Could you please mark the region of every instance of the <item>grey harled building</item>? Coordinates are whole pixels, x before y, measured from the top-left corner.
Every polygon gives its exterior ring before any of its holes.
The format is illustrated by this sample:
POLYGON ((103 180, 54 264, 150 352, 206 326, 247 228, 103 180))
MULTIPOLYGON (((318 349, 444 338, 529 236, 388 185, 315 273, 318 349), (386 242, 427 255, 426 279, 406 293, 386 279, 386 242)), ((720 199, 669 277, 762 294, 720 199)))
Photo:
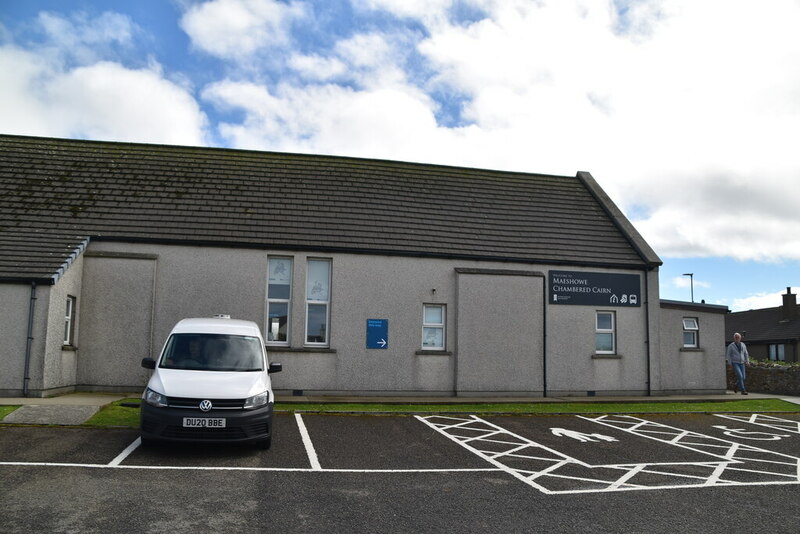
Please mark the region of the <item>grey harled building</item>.
MULTIPOLYGON (((172 325, 181 318, 221 313, 258 322, 264 330, 272 360, 283 362, 284 372, 274 377, 276 390, 311 394, 540 395, 634 394, 724 390, 724 368, 684 381, 680 352, 664 354, 658 293, 659 258, 587 172, 565 177, 326 156, 40 138, 0 135, 0 335, 0 395, 51 395, 74 390, 135 390, 144 387, 148 373, 138 365, 142 357, 158 353, 172 325)), ((709 333, 701 338, 721 345, 723 333, 709 333)), ((701 348, 691 358, 706 358, 701 348)))

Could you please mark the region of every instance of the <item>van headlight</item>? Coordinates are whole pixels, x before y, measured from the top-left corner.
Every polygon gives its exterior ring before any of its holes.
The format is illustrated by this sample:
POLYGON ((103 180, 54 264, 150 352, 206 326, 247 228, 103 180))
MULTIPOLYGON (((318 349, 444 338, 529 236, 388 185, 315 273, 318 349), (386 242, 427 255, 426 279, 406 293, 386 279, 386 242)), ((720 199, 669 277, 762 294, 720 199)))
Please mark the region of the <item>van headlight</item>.
POLYGON ((260 407, 268 404, 269 400, 269 392, 268 390, 258 394, 250 397, 245 400, 243 408, 246 409, 252 409, 260 407))
POLYGON ((152 406, 159 407, 168 407, 167 397, 149 388, 147 388, 144 395, 144 401, 148 404, 152 406))

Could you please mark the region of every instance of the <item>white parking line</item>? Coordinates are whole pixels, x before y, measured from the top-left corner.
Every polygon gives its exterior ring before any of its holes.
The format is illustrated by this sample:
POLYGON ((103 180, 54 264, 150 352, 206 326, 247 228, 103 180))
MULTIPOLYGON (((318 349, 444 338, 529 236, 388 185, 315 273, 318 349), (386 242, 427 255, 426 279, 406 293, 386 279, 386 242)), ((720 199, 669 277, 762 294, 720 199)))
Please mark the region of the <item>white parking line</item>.
POLYGON ((321 470, 322 468, 320 464, 315 450, 306 427, 303 421, 301 414, 297 413, 295 415, 296 420, 306 451, 312 470, 321 470))
POLYGON ((134 451, 141 445, 141 437, 139 437, 133 442, 115 458, 108 464, 111 468, 119 465, 134 451))
POLYGON ((92 464, 45 462, 0 462, 0 467, 59 467, 101 469, 121 469, 157 471, 161 470, 196 471, 236 471, 259 472, 292 472, 327 473, 374 474, 436 474, 465 473, 497 472, 501 470, 494 468, 454 468, 450 469, 444 468, 418 469, 357 469, 347 468, 341 469, 311 468, 301 467, 297 468, 287 467, 252 467, 230 466, 164 466, 130 465, 92 464))

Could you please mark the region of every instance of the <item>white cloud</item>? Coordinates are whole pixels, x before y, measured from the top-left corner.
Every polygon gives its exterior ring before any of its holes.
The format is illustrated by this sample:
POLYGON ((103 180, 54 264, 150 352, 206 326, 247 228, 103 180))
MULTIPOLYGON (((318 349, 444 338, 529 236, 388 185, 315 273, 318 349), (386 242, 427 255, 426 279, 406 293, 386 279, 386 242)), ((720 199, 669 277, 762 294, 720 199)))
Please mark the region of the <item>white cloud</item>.
MULTIPOLYGON (((233 146, 354 155, 569 175, 583 169, 592 173, 662 257, 721 256, 762 261, 800 258, 800 160, 796 158, 800 111, 800 40, 792 38, 800 21, 800 4, 795 0, 774 0, 755 7, 747 0, 536 0, 353 0, 356 27, 340 20, 324 4, 285 0, 214 0, 188 3, 180 23, 196 48, 216 57, 226 74, 204 88, 203 98, 220 109, 235 111, 214 128, 233 146), (325 32, 320 40, 308 38, 312 26, 325 32)), ((108 13, 99 17, 42 15, 39 20, 50 39, 43 47, 26 51, 10 45, 0 50, 0 68, 9 73, 0 89, 0 123, 17 132, 195 142, 203 138, 204 116, 180 73, 162 73, 157 63, 137 70, 103 51, 135 46, 140 29, 127 18, 108 13), (112 103, 130 100, 130 114, 112 103), (134 92, 151 95, 148 106, 134 92), (96 77, 114 75, 121 83, 96 77)))
POLYGON ((180 22, 182 29, 187 33, 198 48, 218 57, 237 61, 264 49, 289 43, 291 25, 296 21, 305 18, 307 14, 305 4, 301 2, 292 2, 286 3, 275 0, 212 0, 212 1, 194 5, 187 10, 180 22))
POLYGON ((445 15, 446 10, 454 4, 456 0, 352 0, 353 5, 358 9, 367 10, 381 10, 386 11, 398 17, 403 17, 420 19, 430 23, 445 15))
MULTIPOLYGON (((413 152, 420 145, 415 133, 436 131, 436 125, 429 101, 421 93, 400 88, 383 88, 371 90, 356 90, 331 84, 298 87, 282 85, 272 94, 266 87, 251 83, 224 81, 209 86, 203 93, 204 98, 223 110, 234 109, 244 111, 246 118, 241 124, 220 124, 220 132, 233 146, 252 148, 268 147, 273 150, 316 152, 390 158, 397 154, 413 152)), ((436 144, 428 149, 436 150, 436 144)))
MULTIPOLYGON (((577 170, 590 170, 623 209, 645 214, 634 222, 658 253, 665 256, 724 256, 762 261, 800 258, 800 213, 796 208, 800 193, 800 165, 795 148, 800 121, 800 41, 789 37, 800 20, 800 2, 778 0, 755 8, 747 1, 649 0, 611 3, 545 0, 534 2, 508 0, 479 2, 488 17, 472 24, 458 25, 420 14, 414 6, 387 0, 365 2, 405 16, 415 16, 426 25, 430 35, 417 46, 437 72, 431 87, 444 87, 466 96, 463 117, 474 124, 467 137, 480 142, 482 156, 471 159, 477 165, 570 175, 577 170), (614 4, 628 8, 622 15, 613 10, 614 4)), ((419 132, 417 138, 442 138, 440 128, 419 132)), ((434 6, 433 13, 447 8, 448 1, 434 6)), ((461 164, 459 152, 449 158, 461 164)))
POLYGON ((127 45, 131 43, 133 34, 136 30, 136 26, 128 16, 112 12, 106 12, 91 20, 85 13, 78 13, 69 18, 50 12, 39 12, 38 21, 45 32, 53 42, 63 48, 70 48, 87 44, 100 44, 112 42, 127 45))
POLYGON ((133 46, 134 37, 142 31, 128 16, 112 12, 106 12, 93 18, 82 11, 66 16, 51 12, 39 12, 36 23, 46 37, 44 41, 36 47, 36 53, 49 57, 51 61, 63 63, 88 64, 97 61, 101 58, 112 54, 114 49, 127 50, 133 46))
POLYGON ((205 142, 206 117, 187 90, 163 78, 159 70, 149 69, 132 70, 113 62, 102 62, 69 70, 64 70, 41 56, 9 45, 0 48, 0 71, 13 74, 6 83, 0 85, 0 125, 4 133, 61 137, 81 137, 95 139, 199 145, 205 142))
POLYGON ((204 144, 205 117, 192 96, 179 86, 162 78, 158 72, 146 69, 132 70, 114 63, 101 62, 91 66, 78 68, 58 77, 48 89, 47 93, 51 101, 60 103, 51 113, 53 121, 71 130, 68 134, 84 136, 94 139, 110 139, 126 141, 142 141, 159 143, 200 145, 204 144))
POLYGON ((323 81, 342 77, 347 74, 348 70, 347 66, 344 62, 337 58, 328 58, 315 54, 311 55, 293 54, 289 59, 288 66, 303 76, 306 80, 323 81))
MULTIPOLYGON (((730 308, 734 312, 777 307, 782 305, 783 301, 782 295, 785 294, 785 290, 772 293, 759 293, 743 298, 734 300, 730 308)), ((796 294, 800 293, 800 287, 792 287, 792 293, 796 294)))

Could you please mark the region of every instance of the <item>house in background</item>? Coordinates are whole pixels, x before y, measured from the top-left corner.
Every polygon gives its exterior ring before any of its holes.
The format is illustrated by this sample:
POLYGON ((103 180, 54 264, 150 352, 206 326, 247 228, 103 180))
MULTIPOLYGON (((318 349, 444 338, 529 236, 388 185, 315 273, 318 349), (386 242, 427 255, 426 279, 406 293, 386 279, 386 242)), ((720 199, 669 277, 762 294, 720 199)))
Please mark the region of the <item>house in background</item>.
POLYGON ((800 307, 797 303, 797 295, 791 292, 791 287, 787 287, 786 293, 782 295, 783 301, 782 305, 777 307, 730 313, 726 318, 725 323, 726 339, 731 340, 735 332, 741 333, 746 344, 751 359, 794 362, 800 361, 800 307))
POLYGON ((226 314, 261 325, 271 359, 283 363, 284 372, 274 378, 277 392, 340 395, 518 396, 631 395, 725 391, 725 376, 713 347, 723 343, 718 310, 665 305, 659 298, 658 269, 662 262, 589 173, 556 176, 340 157, 0 135, 0 358, 0 395, 50 396, 77 390, 141 391, 150 373, 139 365, 143 357, 157 355, 173 324, 184 317, 226 314))

